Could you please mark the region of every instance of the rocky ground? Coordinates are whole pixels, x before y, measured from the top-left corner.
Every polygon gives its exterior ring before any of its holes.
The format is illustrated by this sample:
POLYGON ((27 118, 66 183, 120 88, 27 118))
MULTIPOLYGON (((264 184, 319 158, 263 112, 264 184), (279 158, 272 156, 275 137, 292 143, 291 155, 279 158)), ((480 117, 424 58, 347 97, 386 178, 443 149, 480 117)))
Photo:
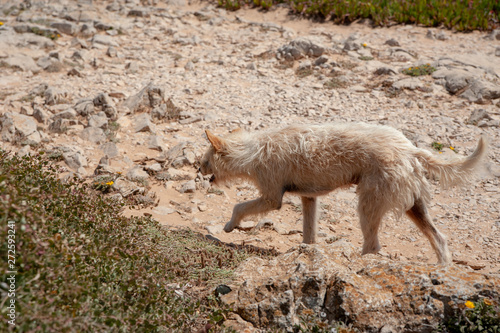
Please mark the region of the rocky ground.
MULTIPOLYGON (((75 174, 90 179, 107 195, 135 203, 135 208, 123 212, 129 215, 150 214, 167 226, 186 226, 227 242, 250 244, 284 252, 302 242, 300 199, 287 196, 281 210, 244 223, 244 229, 227 234, 221 230, 230 217, 234 204, 257 196, 255 189, 247 183, 235 183, 230 187, 214 188, 197 172, 197 161, 208 146, 204 133, 205 128, 222 135, 235 128, 253 131, 299 123, 320 123, 338 121, 359 121, 391 125, 400 130, 418 146, 431 150, 434 141, 444 145, 439 157, 447 158, 472 152, 482 133, 491 139, 488 163, 480 179, 474 184, 446 190, 435 187, 431 212, 439 229, 446 234, 456 264, 487 273, 500 274, 500 31, 463 33, 401 25, 388 28, 371 28, 368 21, 339 26, 289 16, 286 8, 277 6, 267 13, 250 8, 230 13, 206 2, 117 0, 113 1, 86 0, 30 1, 19 2, 2 0, 0 8, 0 148, 24 154, 45 150, 61 165, 61 177, 75 174), (413 77, 402 73, 403 69, 421 67, 427 64, 437 69, 430 75, 413 77)), ((321 204, 320 243, 330 243, 342 239, 360 250, 362 239, 355 207, 355 187, 335 192, 323 198, 321 204)), ((403 262, 435 263, 436 258, 428 242, 409 220, 386 217, 381 234, 382 258, 403 262)))

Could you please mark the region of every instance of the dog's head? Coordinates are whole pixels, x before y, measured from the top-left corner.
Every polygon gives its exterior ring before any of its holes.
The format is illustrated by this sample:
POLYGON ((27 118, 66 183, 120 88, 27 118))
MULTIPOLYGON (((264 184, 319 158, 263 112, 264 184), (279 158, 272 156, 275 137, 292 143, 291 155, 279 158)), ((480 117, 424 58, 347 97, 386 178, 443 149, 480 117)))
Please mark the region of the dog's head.
POLYGON ((234 165, 234 154, 235 156, 234 148, 235 142, 239 141, 240 136, 245 133, 242 129, 237 129, 230 132, 229 136, 225 139, 215 135, 208 130, 205 131, 207 138, 210 142, 210 146, 200 161, 200 167, 198 171, 205 175, 213 175, 209 182, 223 183, 231 178, 235 177, 238 172, 234 165))
POLYGON ((206 130, 206 135, 211 145, 204 155, 200 162, 200 166, 199 170, 203 175, 207 175, 212 174, 212 179, 211 177, 210 182, 214 182, 218 178, 217 175, 219 169, 220 161, 221 157, 225 155, 227 146, 225 140, 213 134, 208 130, 206 130))

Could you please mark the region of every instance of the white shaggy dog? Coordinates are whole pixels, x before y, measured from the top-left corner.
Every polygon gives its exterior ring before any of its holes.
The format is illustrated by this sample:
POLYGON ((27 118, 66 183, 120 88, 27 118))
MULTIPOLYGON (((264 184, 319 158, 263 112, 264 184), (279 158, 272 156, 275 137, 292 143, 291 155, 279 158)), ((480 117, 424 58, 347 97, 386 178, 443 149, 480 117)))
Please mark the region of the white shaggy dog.
POLYGON ((231 219, 225 226, 224 231, 229 232, 238 227, 244 216, 264 213, 281 207, 284 193, 290 192, 301 196, 303 207, 303 243, 315 243, 317 239, 317 218, 318 196, 324 195, 340 187, 356 184, 359 197, 358 211, 364 240, 362 253, 377 253, 381 248, 378 238, 378 231, 383 215, 392 210, 400 217, 405 212, 429 240, 440 263, 446 264, 452 262, 445 238, 433 224, 427 208, 430 198, 428 176, 436 177, 445 185, 453 185, 471 180, 475 171, 486 154, 486 144, 482 137, 473 155, 452 161, 441 161, 430 152, 416 147, 401 133, 391 127, 359 123, 344 123, 346 124, 304 125, 291 126, 281 129, 250 133, 238 130, 223 139, 205 131, 211 145, 202 160, 200 170, 204 175, 213 174, 212 180, 218 182, 239 178, 251 181, 260 191, 262 197, 235 205, 231 219))

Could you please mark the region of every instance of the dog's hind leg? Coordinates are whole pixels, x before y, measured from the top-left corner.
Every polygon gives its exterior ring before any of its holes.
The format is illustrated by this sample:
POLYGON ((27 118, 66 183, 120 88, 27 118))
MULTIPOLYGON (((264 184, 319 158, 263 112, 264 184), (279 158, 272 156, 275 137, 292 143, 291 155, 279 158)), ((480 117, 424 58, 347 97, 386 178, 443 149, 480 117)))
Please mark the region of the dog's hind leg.
POLYGON ((424 234, 428 239, 430 241, 431 245, 436 253, 438 260, 439 264, 447 264, 451 263, 451 255, 448 249, 446 239, 437 229, 432 222, 426 206, 424 202, 420 199, 416 199, 413 207, 405 213, 409 216, 409 217, 417 226, 424 234))
POLYGON ((359 195, 358 211, 360 219, 360 224, 364 238, 364 242, 362 252, 363 255, 369 253, 377 253, 381 248, 378 237, 378 233, 381 222, 384 215, 388 210, 385 204, 376 199, 373 195, 362 193, 359 195))
POLYGON ((249 215, 256 215, 265 213, 272 210, 277 210, 281 208, 282 200, 282 194, 276 198, 261 197, 257 199, 245 202, 235 205, 232 215, 231 220, 225 225, 224 230, 226 232, 231 232, 235 228, 239 226, 243 218, 249 215))
POLYGON ((309 244, 313 244, 317 242, 318 219, 318 199, 315 197, 307 197, 301 196, 302 203, 303 217, 303 243, 309 244))

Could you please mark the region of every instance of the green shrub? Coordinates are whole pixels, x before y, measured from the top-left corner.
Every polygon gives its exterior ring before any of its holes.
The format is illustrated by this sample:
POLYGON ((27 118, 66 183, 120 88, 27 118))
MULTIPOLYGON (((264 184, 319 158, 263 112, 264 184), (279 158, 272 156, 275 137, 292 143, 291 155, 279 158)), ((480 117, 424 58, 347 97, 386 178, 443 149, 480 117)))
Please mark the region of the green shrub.
POLYGON ((476 302, 468 301, 463 304, 459 304, 455 309, 455 316, 447 320, 446 323, 437 330, 438 332, 455 333, 477 333, 481 332, 488 333, 496 333, 500 332, 500 308, 498 302, 485 298, 476 302))
POLYGON ((404 69, 402 72, 407 75, 414 76, 430 75, 431 74, 437 70, 429 64, 425 64, 420 66, 410 67, 408 69, 404 69))
MULTIPOLYGON (((63 184, 58 178, 57 169, 47 156, 42 154, 32 157, 11 157, 0 149, 0 223, 2 280, 0 284, 2 299, 6 299, 7 271, 12 270, 7 259, 7 238, 9 226, 15 226, 15 262, 16 306, 17 314, 15 330, 21 332, 37 331, 51 332, 161 332, 192 331, 208 323, 217 324, 228 310, 219 307, 214 297, 205 297, 214 285, 228 281, 236 265, 248 256, 247 252, 222 247, 190 231, 172 231, 149 218, 126 218, 121 215, 122 205, 105 197, 101 192, 92 189, 92 185, 75 179, 63 184)), ((0 323, 0 332, 14 331, 14 327, 6 323, 7 307, 0 307, 3 319, 0 323)))
MULTIPOLYGON (((370 18, 375 26, 385 26, 393 23, 412 24, 418 24, 431 27, 436 27, 442 25, 447 28, 452 28, 460 31, 483 30, 491 30, 499 27, 500 15, 500 2, 496 0, 479 0, 475 1, 463 0, 454 1, 442 0, 348 0, 341 1, 336 0, 290 0, 286 1, 275 1, 279 3, 286 2, 296 14, 329 19, 338 24, 347 24, 359 19, 370 18)), ((229 10, 236 10, 250 4, 268 9, 276 2, 272 0, 218 0, 218 5, 229 10)))

